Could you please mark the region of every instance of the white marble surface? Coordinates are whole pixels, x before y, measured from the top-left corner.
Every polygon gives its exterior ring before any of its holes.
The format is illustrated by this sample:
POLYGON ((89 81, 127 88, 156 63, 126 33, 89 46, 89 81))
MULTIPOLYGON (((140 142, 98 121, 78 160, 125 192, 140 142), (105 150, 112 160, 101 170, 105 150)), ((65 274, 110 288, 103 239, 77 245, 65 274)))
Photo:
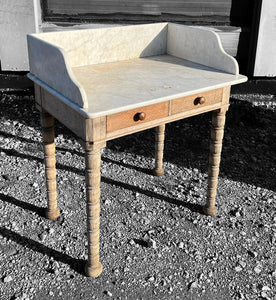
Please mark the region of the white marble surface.
POLYGON ((82 87, 79 84, 71 71, 72 67, 89 65, 129 59, 140 57, 163 54, 166 52, 167 42, 167 23, 152 24, 131 26, 123 26, 107 28, 88 29, 84 30, 60 32, 54 32, 28 35, 28 47, 30 67, 30 72, 48 85, 62 94, 81 107, 88 108, 87 98, 82 87))
POLYGON ((77 80, 84 88, 87 95, 88 107, 86 110, 90 117, 96 117, 114 113, 129 109, 135 108, 152 104, 208 90, 239 83, 246 81, 246 77, 241 75, 234 75, 221 72, 211 68, 171 56, 167 55, 162 55, 146 58, 141 58, 117 62, 80 67, 76 67, 72 69, 77 80))
POLYGON ((239 74, 239 68, 237 63, 235 59, 229 55, 224 51, 218 34, 211 30, 169 23, 168 25, 167 48, 167 54, 168 54, 195 62, 211 67, 233 74, 239 74))
MULTIPOLYGON (((76 104, 83 108, 88 107, 87 102, 87 97, 84 88, 78 83, 73 74, 65 51, 63 49, 42 40, 38 39, 33 35, 27 35, 28 43, 28 50, 30 69, 30 73, 48 85, 48 86, 62 94, 76 104)), ((28 77, 33 80, 33 76, 28 77)))
POLYGON ((124 60, 141 57, 164 54, 166 53, 167 43, 167 23, 158 23, 154 24, 137 25, 90 29, 61 32, 53 32, 35 35, 33 35, 47 42, 65 50, 69 63, 71 67, 82 66, 124 60))
POLYGON ((62 99, 66 98, 94 117, 124 110, 142 105, 146 105, 214 88, 238 83, 246 80, 245 77, 238 76, 238 65, 234 58, 224 52, 217 34, 210 31, 176 24, 159 23, 157 24, 137 25, 61 32, 57 32, 29 35, 28 39, 31 79, 37 82, 43 82, 43 86, 55 93, 63 95, 62 99), (218 70, 206 69, 203 65, 215 68, 218 70), (203 64, 199 66, 191 62, 197 62, 203 64), (141 59, 146 56, 149 59, 141 59))

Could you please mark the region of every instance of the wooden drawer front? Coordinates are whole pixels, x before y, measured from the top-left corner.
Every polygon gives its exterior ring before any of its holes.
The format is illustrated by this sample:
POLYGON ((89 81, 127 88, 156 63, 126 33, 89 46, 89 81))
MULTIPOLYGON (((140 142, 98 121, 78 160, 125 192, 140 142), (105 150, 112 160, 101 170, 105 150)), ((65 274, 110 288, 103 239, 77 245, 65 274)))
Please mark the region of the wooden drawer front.
POLYGON ((198 108, 206 107, 206 106, 222 102, 223 89, 221 88, 222 89, 218 89, 188 96, 172 100, 172 114, 176 114, 181 112, 186 111, 192 110, 198 108), (205 102, 202 104, 198 103, 198 99, 201 97, 205 97, 205 102))
POLYGON ((107 132, 112 132, 121 129, 137 125, 155 120, 159 118, 167 117, 169 114, 169 101, 165 102, 151 105, 117 113, 107 116, 107 132), (139 114, 144 113, 144 120, 139 120, 139 114))

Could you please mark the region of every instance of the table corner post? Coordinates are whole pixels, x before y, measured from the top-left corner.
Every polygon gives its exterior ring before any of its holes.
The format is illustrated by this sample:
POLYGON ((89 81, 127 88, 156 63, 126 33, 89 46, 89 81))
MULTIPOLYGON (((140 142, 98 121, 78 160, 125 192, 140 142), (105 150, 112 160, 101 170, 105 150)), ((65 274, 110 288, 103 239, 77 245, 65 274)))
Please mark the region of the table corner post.
POLYGON ((45 172, 46 177, 47 199, 47 208, 45 214, 48 219, 53 220, 59 218, 60 212, 57 206, 56 178, 56 172, 55 145, 54 136, 55 138, 54 125, 54 117, 45 110, 41 109, 40 116, 42 131, 42 135, 44 152, 45 172))
POLYGON ((157 176, 161 176, 164 174, 163 161, 164 142, 165 136, 165 124, 158 126, 155 129, 155 167, 153 170, 153 175, 157 176))
POLYGON ((224 133, 225 117, 227 109, 220 109, 213 111, 212 120, 211 138, 210 149, 209 161, 208 174, 208 180, 207 197, 206 204, 203 208, 203 210, 206 215, 213 216, 217 213, 217 208, 215 205, 216 196, 217 192, 218 178, 220 162, 221 158, 222 142, 224 133))
POLYGON ((101 175, 100 171, 101 161, 101 149, 105 147, 105 142, 92 143, 86 142, 83 145, 85 149, 86 179, 86 188, 87 222, 88 253, 88 260, 85 267, 85 271, 87 276, 92 277, 98 277, 102 272, 102 265, 100 261, 99 253, 100 247, 100 189, 101 175))

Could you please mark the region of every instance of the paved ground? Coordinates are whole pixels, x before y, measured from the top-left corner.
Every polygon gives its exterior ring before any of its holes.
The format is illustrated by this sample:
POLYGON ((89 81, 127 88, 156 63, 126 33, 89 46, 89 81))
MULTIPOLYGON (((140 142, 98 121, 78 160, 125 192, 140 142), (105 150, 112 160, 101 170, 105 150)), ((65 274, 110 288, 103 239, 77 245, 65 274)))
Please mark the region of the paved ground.
POLYGON ((44 218, 45 196, 43 153, 40 143, 39 116, 34 108, 32 97, 1 95, 0 100, 0 255, 0 299, 196 299, 276 299, 276 248, 276 216, 275 212, 276 194, 276 131, 275 104, 273 96, 247 95, 235 95, 232 99, 227 119, 218 191, 218 214, 214 218, 201 215, 201 206, 204 202, 207 177, 207 166, 210 130, 210 114, 200 116, 172 123, 166 127, 165 166, 165 175, 159 178, 153 177, 149 171, 153 167, 154 139, 152 130, 147 131, 108 142, 102 158, 101 258, 104 268, 102 275, 96 279, 86 278, 83 273, 83 266, 86 258, 84 161, 83 152, 74 135, 58 123, 56 127, 58 199, 62 215, 57 221, 50 221, 44 218))

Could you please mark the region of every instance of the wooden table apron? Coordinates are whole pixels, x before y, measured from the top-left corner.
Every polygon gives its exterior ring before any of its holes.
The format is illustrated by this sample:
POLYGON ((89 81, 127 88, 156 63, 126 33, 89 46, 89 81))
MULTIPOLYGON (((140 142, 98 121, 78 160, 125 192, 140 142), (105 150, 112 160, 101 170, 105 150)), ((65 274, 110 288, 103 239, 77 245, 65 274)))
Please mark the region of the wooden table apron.
POLYGON ((106 141, 150 128, 156 127, 155 136, 155 167, 152 174, 159 176, 164 174, 163 163, 163 155, 165 124, 177 120, 207 112, 213 111, 208 176, 207 200, 203 210, 208 215, 215 215, 217 210, 215 204, 220 160, 225 120, 225 114, 229 105, 230 86, 162 102, 96 118, 89 118, 58 99, 40 86, 35 83, 35 92, 36 106, 40 110, 43 142, 44 146, 45 168, 48 206, 45 215, 50 219, 56 219, 60 213, 57 207, 55 155, 54 130, 54 117, 78 136, 85 150, 86 178, 87 216, 88 260, 86 266, 86 275, 96 277, 102 273, 102 265, 99 258, 100 207, 100 177, 101 149, 106 146, 106 141))

